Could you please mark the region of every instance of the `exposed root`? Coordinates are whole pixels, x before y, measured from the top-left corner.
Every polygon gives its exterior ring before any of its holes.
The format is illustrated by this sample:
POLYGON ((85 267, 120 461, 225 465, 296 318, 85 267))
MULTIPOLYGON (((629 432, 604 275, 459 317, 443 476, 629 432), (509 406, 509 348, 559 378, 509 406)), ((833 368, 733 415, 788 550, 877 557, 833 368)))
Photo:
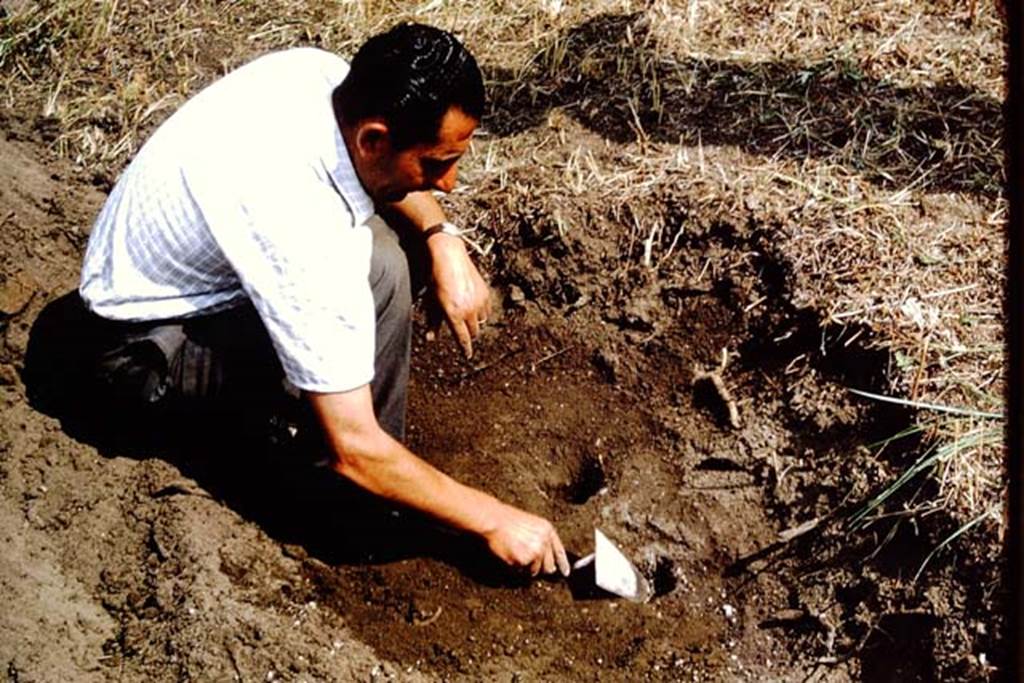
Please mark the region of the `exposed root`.
POLYGON ((709 382, 714 389, 716 395, 720 400, 727 411, 729 424, 733 429, 741 427, 738 408, 736 402, 732 397, 721 376, 728 364, 728 349, 722 348, 722 361, 716 370, 705 371, 695 364, 694 369, 693 387, 695 387, 702 382, 709 382))

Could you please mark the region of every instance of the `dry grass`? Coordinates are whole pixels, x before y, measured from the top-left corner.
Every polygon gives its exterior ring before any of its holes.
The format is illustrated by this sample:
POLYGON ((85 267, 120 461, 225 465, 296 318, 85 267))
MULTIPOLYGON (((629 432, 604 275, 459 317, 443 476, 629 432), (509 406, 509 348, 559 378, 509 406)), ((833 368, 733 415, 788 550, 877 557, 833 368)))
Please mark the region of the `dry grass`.
MULTIPOLYGON (((131 155, 147 132, 199 87, 258 53, 294 44, 316 44, 346 54, 367 36, 403 18, 431 23, 459 32, 484 64, 498 108, 476 143, 455 201, 467 220, 500 237, 488 223, 533 204, 558 234, 590 228, 570 204, 575 197, 604 210, 625 259, 678 277, 680 237, 688 230, 686 215, 747 216, 779 224, 778 251, 790 264, 789 293, 796 305, 818 308, 831 326, 871 329, 873 342, 892 350, 891 393, 909 399, 1002 413, 1002 311, 1005 205, 1002 195, 1003 24, 990 3, 826 0, 616 1, 505 0, 409 3, 389 2, 150 2, 144 12, 116 0, 54 0, 24 4, 0 25, 0 89, 6 106, 36 116, 57 150, 85 166, 114 172, 131 155), (468 213, 474 202, 490 213, 468 213)), ((937 442, 951 446, 935 474, 942 485, 941 501, 964 520, 974 519, 1003 497, 1002 439, 964 439, 993 425, 992 419, 922 414, 922 425, 937 442)), ((730 264, 709 261, 703 269, 728 269, 730 264)), ((700 280, 704 271, 681 275, 700 280)))

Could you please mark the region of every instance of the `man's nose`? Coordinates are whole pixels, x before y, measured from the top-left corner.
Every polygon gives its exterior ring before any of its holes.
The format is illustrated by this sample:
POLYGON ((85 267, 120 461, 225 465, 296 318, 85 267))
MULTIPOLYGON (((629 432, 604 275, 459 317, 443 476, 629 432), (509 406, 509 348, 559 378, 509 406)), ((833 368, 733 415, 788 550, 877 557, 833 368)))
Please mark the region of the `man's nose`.
POLYGON ((447 171, 445 174, 437 178, 434 183, 434 187, 438 190, 445 193, 450 193, 454 188, 457 178, 457 170, 456 165, 453 164, 447 171))

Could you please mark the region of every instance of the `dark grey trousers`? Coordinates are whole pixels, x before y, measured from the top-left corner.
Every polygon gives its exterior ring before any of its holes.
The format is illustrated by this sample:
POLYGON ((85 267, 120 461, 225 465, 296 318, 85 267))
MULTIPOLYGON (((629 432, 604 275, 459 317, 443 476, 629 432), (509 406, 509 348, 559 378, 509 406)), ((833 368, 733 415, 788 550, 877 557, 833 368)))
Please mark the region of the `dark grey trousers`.
MULTIPOLYGON (((26 383, 31 391, 50 391, 79 402, 109 402, 120 408, 153 412, 163 405, 189 403, 202 409, 225 410, 252 418, 283 413, 295 415, 297 400, 286 389, 283 373, 268 334, 253 306, 247 303, 222 312, 190 318, 139 323, 109 321, 87 311, 76 291, 48 305, 34 327, 26 360, 26 383)), ((375 373, 371 385, 375 412, 380 425, 395 438, 404 438, 411 341, 412 291, 422 291, 428 256, 419 241, 402 240, 387 224, 375 216, 372 220, 373 252, 369 278, 376 309, 376 340, 375 373)))

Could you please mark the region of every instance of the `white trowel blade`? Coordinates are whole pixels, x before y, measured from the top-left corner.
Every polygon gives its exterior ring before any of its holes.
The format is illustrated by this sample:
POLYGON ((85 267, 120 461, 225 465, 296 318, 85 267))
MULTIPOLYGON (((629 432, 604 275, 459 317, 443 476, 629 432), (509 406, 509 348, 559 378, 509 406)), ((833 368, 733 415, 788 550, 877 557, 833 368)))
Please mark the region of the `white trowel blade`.
POLYGON ((634 566, 623 554, 600 530, 595 528, 595 551, 594 558, 596 584, 604 590, 629 600, 640 602, 646 601, 649 595, 649 589, 644 578, 634 566))

